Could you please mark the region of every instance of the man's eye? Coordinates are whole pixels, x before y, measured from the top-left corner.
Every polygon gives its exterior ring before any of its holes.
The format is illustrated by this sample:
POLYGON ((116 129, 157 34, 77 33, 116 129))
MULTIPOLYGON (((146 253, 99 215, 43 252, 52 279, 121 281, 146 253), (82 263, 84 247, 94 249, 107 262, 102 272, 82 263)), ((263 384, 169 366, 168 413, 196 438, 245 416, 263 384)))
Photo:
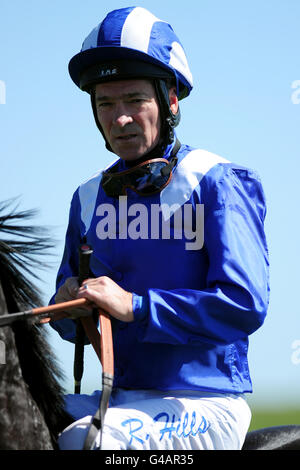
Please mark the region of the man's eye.
POLYGON ((134 99, 133 99, 129 102, 134 103, 142 103, 144 100, 141 98, 136 98, 134 99))
POLYGON ((102 103, 98 103, 98 108, 103 108, 101 109, 106 108, 108 107, 112 104, 108 102, 104 102, 102 103))

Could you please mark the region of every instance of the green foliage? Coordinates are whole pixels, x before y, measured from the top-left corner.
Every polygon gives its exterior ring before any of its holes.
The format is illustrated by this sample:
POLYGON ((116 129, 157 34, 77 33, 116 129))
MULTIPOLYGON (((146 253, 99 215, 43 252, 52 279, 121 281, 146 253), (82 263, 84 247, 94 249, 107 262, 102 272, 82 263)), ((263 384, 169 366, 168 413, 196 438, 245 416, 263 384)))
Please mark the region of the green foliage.
POLYGON ((252 418, 250 428, 250 430, 253 430, 266 427, 293 424, 300 425, 300 407, 296 408, 288 408, 284 409, 280 408, 269 409, 265 409, 258 407, 252 407, 252 418))

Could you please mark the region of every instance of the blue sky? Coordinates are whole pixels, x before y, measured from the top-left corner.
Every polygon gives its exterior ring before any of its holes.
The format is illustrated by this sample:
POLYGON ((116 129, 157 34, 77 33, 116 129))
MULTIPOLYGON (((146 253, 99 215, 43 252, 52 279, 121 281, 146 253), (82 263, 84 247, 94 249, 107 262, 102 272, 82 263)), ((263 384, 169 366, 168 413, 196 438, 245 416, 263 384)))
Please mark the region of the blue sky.
MULTIPOLYGON (((267 200, 266 232, 269 246, 271 267, 271 296, 269 314, 263 327, 251 337, 249 358, 254 390, 252 401, 268 404, 275 403, 282 407, 298 400, 300 390, 299 253, 299 165, 300 85, 299 30, 300 2, 296 0, 253 0, 249 1, 229 0, 166 1, 150 0, 135 4, 147 8, 158 17, 169 22, 183 43, 194 79, 194 91, 181 105, 182 119, 178 132, 180 141, 216 153, 230 160, 256 169, 261 176, 267 200)), ((79 51, 83 40, 91 30, 112 9, 134 5, 123 1, 102 2, 95 0, 53 0, 49 2, 38 0, 2 0, 0 20, 0 153, 1 160, 0 200, 20 196, 20 209, 38 208, 36 223, 49 227, 49 233, 57 240, 55 258, 51 257, 52 269, 41 273, 43 281, 40 285, 46 303, 53 293, 56 273, 61 257, 70 201, 74 191, 80 183, 112 160, 113 155, 107 151, 93 120, 88 95, 79 91, 68 76, 67 66, 71 57, 79 51)), ((65 372, 67 390, 72 391, 72 372, 73 346, 63 341, 49 328, 51 342, 65 372)), ((88 348, 83 390, 89 393, 100 385, 100 370, 92 349, 88 348)))

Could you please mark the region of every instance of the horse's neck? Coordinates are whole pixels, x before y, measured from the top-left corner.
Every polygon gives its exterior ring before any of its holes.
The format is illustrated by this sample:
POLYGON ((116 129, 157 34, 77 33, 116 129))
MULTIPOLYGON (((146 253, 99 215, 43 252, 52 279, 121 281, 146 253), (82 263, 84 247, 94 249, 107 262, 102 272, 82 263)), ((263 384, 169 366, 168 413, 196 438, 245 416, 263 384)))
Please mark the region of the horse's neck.
MULTIPOLYGON (((14 332, 10 326, 0 328, 0 339, 5 347, 5 364, 0 365, 0 406, 2 419, 0 421, 0 448, 9 450, 26 449, 33 449, 46 450, 52 449, 51 438, 40 411, 33 399, 27 386, 24 381, 16 346, 14 332)), ((0 315, 7 312, 6 299, 0 282, 0 315)))

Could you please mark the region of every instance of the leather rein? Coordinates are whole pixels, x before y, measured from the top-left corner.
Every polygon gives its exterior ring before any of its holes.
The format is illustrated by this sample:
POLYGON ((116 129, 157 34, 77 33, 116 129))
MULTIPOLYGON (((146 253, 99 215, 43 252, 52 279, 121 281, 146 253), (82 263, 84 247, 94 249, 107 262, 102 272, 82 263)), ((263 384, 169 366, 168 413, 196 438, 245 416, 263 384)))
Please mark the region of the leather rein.
MULTIPOLYGON (((95 442, 100 430, 100 442, 96 449, 101 449, 105 413, 108 407, 113 385, 114 373, 114 359, 111 321, 109 315, 101 309, 97 309, 97 317, 90 316, 86 317, 80 317, 77 321, 74 363, 74 371, 75 393, 80 393, 80 385, 83 372, 84 341, 86 335, 93 347, 102 365, 102 390, 101 397, 98 409, 91 421, 88 433, 85 440, 83 450, 88 450, 95 449, 95 442), (98 319, 101 335, 96 327, 98 319)), ((79 247, 79 270, 78 283, 80 287, 87 278, 91 277, 90 264, 90 258, 93 252, 91 245, 84 243, 79 247)))

